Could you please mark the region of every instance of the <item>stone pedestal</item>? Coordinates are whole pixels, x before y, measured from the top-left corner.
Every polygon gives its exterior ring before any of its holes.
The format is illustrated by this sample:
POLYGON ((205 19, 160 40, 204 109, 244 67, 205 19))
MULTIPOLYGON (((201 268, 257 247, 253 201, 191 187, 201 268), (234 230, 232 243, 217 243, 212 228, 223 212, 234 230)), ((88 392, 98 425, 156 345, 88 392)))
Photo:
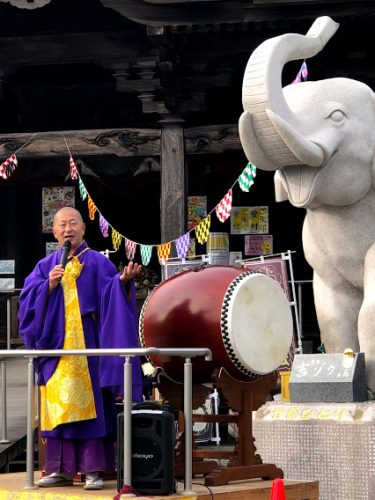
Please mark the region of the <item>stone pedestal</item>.
POLYGON ((342 403, 363 402, 367 400, 365 361, 364 353, 354 353, 348 350, 352 354, 295 354, 289 383, 290 399, 291 403, 308 403, 313 402, 336 403, 342 403))
POLYGON ((264 405, 253 414, 253 433, 257 450, 263 461, 273 463, 282 469, 286 479, 301 480, 319 480, 320 500, 375 500, 375 402, 355 403, 303 403, 280 403, 272 402, 264 405))

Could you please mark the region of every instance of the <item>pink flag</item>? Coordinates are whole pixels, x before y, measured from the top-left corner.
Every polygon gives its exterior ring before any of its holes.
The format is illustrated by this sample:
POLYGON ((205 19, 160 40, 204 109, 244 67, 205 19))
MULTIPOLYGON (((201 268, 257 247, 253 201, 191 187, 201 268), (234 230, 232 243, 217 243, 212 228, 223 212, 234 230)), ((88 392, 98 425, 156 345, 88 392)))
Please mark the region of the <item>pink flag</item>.
POLYGON ((232 208, 232 189, 230 189, 220 202, 215 208, 218 219, 222 222, 223 222, 229 218, 232 208))

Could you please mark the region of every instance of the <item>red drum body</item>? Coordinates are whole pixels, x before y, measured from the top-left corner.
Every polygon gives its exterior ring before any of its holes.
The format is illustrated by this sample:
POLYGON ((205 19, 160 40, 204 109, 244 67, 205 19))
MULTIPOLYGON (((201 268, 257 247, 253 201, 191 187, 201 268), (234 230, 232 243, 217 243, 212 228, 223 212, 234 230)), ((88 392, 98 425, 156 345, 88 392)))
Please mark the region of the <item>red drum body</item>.
MULTIPOLYGON (((222 367, 234 378, 242 381, 249 382, 275 370, 281 365, 288 353, 292 338, 293 322, 289 303, 279 283, 266 275, 248 272, 238 268, 223 266, 212 266, 185 271, 168 279, 155 288, 144 304, 140 315, 139 334, 141 347, 174 348, 209 348, 212 352, 213 362, 207 362, 200 358, 193 358, 193 377, 196 382, 210 382, 214 370, 222 367)), ((152 365, 162 367, 168 376, 177 381, 183 381, 183 359, 178 357, 151 356, 152 365)))

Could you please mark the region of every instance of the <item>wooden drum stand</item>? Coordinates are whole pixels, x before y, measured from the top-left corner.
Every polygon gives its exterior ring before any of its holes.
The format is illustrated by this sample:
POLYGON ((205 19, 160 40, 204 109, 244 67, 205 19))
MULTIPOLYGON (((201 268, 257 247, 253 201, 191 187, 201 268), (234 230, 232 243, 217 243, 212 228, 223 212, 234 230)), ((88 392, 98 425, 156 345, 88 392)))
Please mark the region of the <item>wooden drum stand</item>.
MULTIPOLYGON (((252 433, 252 412, 258 409, 266 400, 276 382, 277 376, 276 372, 266 375, 255 381, 247 383, 233 378, 223 369, 213 374, 213 385, 225 395, 230 408, 238 413, 237 415, 192 415, 193 422, 227 423, 234 422, 238 425, 238 437, 233 451, 197 449, 193 439, 193 460, 192 467, 193 475, 201 474, 205 475, 205 485, 210 486, 226 485, 230 482, 258 478, 266 479, 283 478, 283 471, 272 464, 264 464, 257 454, 252 433), (226 467, 218 466, 216 461, 207 459, 230 459, 226 467)), ((173 408, 177 409, 183 416, 183 386, 160 375, 157 386, 163 400, 168 400, 173 408)), ((183 418, 179 418, 179 428, 181 432, 177 439, 175 469, 175 477, 184 477, 184 441, 183 418)), ((196 409, 207 396, 207 386, 194 384, 193 388, 192 405, 196 409)))

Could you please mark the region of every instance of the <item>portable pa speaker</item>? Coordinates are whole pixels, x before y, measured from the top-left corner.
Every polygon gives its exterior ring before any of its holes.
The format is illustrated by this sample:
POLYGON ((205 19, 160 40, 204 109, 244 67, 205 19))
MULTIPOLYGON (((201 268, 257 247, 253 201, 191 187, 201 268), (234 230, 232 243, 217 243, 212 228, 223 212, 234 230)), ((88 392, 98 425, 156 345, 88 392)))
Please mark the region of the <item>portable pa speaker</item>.
MULTIPOLYGON (((155 403, 150 407, 149 403, 143 407, 143 402, 132 409, 132 487, 143 494, 168 494, 176 491, 176 482, 174 476, 174 451, 176 435, 176 429, 173 413, 162 409, 155 403)), ((124 451, 123 422, 123 413, 119 413, 118 417, 117 448, 117 488, 119 492, 123 485, 123 455, 124 451)))

